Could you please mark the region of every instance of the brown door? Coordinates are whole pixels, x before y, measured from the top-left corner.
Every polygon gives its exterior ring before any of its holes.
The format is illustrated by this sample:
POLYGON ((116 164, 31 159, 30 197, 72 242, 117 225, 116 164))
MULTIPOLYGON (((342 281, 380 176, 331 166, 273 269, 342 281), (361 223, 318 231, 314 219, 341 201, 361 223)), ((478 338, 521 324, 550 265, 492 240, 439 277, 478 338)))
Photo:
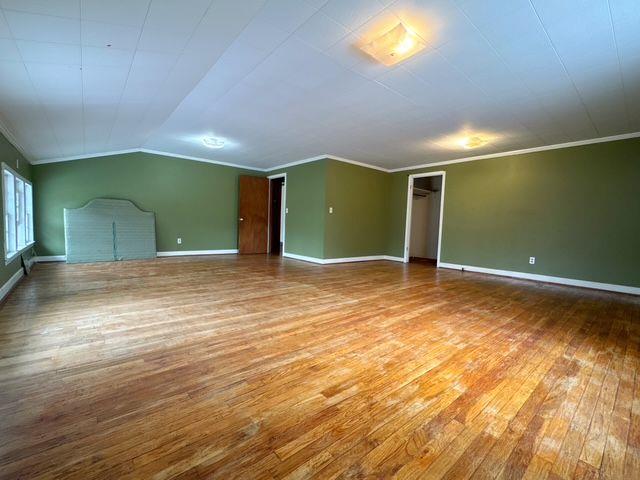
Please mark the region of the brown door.
POLYGON ((239 254, 262 254, 267 253, 268 231, 269 185, 269 179, 262 177, 244 176, 240 176, 239 183, 239 215, 238 242, 239 254))

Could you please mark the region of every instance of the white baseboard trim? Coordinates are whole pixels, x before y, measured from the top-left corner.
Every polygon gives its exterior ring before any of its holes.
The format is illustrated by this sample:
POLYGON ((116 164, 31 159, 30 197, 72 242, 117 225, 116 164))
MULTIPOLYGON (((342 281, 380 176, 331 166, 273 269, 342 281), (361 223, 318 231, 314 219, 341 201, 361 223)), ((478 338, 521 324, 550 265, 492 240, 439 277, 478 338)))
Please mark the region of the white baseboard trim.
POLYGON ((337 258, 332 258, 322 260, 326 264, 350 263, 355 262, 376 261, 385 260, 385 256, 381 255, 375 255, 373 256, 347 257, 337 258))
POLYGON ((157 252, 157 257, 163 257, 186 256, 191 256, 214 255, 237 254, 239 250, 235 249, 225 249, 223 250, 206 250, 184 251, 167 251, 157 252))
POLYGON ((551 283, 593 289, 640 295, 640 288, 628 286, 596 282, 560 277, 503 270, 448 263, 440 263, 439 267, 473 272, 510 277, 541 282, 551 283))
POLYGON ((325 260, 319 258, 301 255, 285 252, 283 252, 282 256, 285 257, 293 259, 319 264, 324 264, 325 260))
POLYGON ((18 282, 23 276, 24 272, 21 267, 18 271, 13 274, 5 284, 0 287, 0 301, 4 300, 4 299, 11 291, 18 282))
POLYGON ((295 254, 284 251, 283 256, 285 257, 304 261, 323 265, 332 264, 346 263, 370 261, 378 261, 383 260, 403 262, 403 258, 398 257, 383 255, 352 257, 332 258, 324 259, 295 254))
POLYGON ((49 262, 65 262, 66 260, 66 255, 55 255, 53 256, 36 256, 32 258, 32 262, 34 263, 49 262))

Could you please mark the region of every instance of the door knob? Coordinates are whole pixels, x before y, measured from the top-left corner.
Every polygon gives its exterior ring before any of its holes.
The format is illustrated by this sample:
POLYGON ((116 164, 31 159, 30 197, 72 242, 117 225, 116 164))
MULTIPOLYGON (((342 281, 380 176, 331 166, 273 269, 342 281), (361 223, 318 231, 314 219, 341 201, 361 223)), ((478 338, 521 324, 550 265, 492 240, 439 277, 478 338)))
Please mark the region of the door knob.
POLYGON ((240 221, 244 221, 244 218, 240 217, 239 219, 240 221))

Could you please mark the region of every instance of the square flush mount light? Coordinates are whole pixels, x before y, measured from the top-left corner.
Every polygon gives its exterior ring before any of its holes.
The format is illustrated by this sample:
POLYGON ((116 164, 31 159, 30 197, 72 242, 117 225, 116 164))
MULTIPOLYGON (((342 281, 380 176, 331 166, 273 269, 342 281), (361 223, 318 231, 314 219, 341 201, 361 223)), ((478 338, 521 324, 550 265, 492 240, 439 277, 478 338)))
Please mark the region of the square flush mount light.
POLYGON ((414 55, 425 48, 426 44, 414 33, 406 28, 401 22, 395 27, 361 47, 361 49, 386 66, 391 66, 404 60, 414 55))

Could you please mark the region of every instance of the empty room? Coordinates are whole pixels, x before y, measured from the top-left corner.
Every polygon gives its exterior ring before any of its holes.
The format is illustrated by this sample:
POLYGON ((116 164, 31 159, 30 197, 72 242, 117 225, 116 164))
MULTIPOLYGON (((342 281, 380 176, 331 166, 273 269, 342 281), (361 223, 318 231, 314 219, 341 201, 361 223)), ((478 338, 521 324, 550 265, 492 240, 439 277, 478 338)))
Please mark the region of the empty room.
POLYGON ((0 150, 2 223, 0 273, 0 479, 156 480, 165 479, 640 479, 640 2, 636 0, 0 0, 0 150))

